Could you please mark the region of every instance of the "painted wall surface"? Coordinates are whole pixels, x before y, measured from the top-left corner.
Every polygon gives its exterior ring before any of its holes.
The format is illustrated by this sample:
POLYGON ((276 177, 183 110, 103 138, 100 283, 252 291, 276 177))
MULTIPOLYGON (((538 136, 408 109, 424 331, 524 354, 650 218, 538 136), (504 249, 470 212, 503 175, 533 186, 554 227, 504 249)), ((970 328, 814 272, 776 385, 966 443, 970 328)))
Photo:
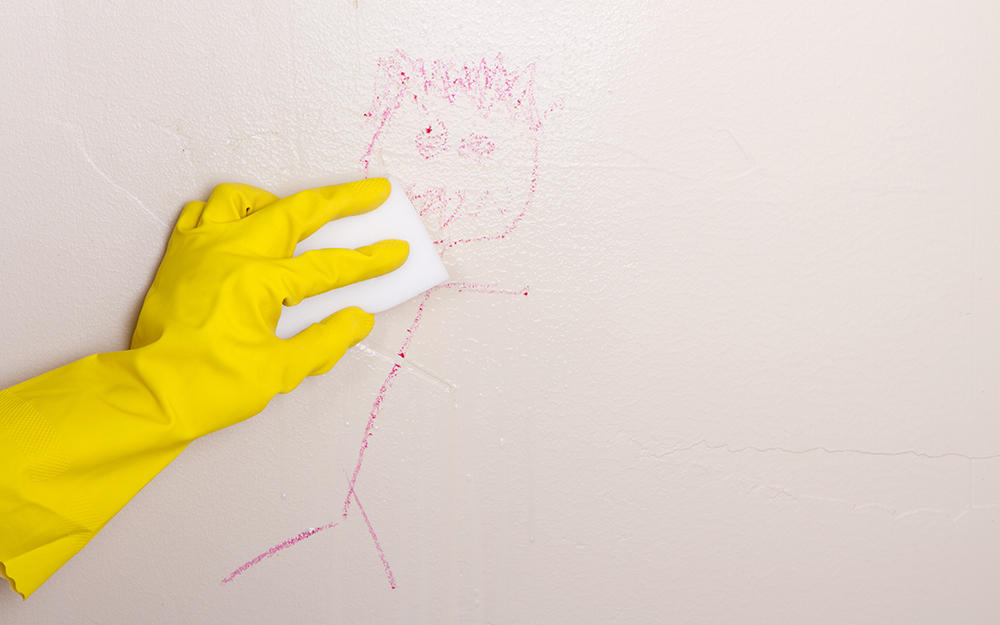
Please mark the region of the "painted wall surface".
POLYGON ((0 622, 13 625, 64 623, 998 623, 1000 613, 1000 5, 993 1, 543 2, 301 0, 186 2, 6 2, 0 8, 3 149, 0 153, 0 388, 94 352, 124 349, 178 210, 225 180, 252 183, 282 194, 364 173, 392 172, 405 181, 452 274, 452 283, 378 317, 375 331, 329 374, 276 399, 258 417, 195 442, 25 604, 9 590, 0 591, 0 622))

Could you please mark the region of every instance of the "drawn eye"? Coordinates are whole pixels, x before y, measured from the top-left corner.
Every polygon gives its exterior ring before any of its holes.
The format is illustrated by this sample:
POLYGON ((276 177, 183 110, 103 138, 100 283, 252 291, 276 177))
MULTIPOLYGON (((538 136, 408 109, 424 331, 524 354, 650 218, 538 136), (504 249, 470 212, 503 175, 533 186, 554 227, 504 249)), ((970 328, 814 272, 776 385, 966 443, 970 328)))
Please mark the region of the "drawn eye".
POLYGON ((462 139, 459 148, 460 155, 476 162, 484 164, 490 157, 492 153, 496 148, 495 144, 486 136, 473 133, 470 133, 468 137, 462 139))
POLYGON ((447 149, 447 130, 445 124, 439 119, 438 119, 419 130, 415 138, 415 142, 417 150, 425 159, 429 159, 443 152, 447 149))

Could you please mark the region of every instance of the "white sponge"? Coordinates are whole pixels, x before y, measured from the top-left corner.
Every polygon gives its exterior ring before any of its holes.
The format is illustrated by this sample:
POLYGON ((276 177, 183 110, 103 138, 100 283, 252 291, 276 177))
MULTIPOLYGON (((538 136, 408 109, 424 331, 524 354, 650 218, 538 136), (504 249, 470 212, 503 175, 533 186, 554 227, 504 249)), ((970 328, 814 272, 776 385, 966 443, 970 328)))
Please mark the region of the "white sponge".
POLYGON ((394 307, 447 280, 449 276, 418 214, 406 196, 399 181, 390 176, 391 192, 387 200, 378 208, 368 213, 331 221, 296 246, 294 256, 309 250, 324 248, 355 248, 371 244, 384 239, 400 239, 409 242, 409 255, 406 262, 394 272, 308 298, 294 307, 284 307, 276 329, 277 337, 289 338, 309 326, 346 307, 357 306, 370 313, 378 313, 394 307))

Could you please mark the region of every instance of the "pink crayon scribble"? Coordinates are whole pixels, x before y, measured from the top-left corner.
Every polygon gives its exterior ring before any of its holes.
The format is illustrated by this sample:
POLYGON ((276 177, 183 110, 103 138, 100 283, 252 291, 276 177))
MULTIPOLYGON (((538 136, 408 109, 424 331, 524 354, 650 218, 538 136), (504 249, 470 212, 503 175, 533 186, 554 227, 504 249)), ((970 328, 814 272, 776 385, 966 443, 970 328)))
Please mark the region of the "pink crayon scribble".
POLYGON ((447 149, 447 144, 448 132, 443 122, 439 118, 425 128, 421 128, 417 133, 415 138, 415 142, 417 150, 424 159, 429 159, 443 152, 447 149))
POLYGON ((470 132, 470 135, 462 140, 459 147, 459 154, 476 162, 484 165, 495 150, 496 146, 488 137, 470 132))
MULTIPOLYGON (((401 362, 396 362, 385 379, 375 399, 367 421, 355 468, 348 482, 348 491, 343 504, 342 516, 347 518, 352 496, 356 499, 354 488, 363 463, 365 453, 369 443, 369 439, 373 434, 373 429, 375 420, 381 411, 386 394, 391 387, 392 383, 402 366, 401 362)), ((407 330, 407 334, 397 354, 400 359, 404 359, 415 332, 420 324, 425 306, 430 297, 432 290, 428 290, 424 295, 415 318, 407 330)))
MULTIPOLYGON (((467 243, 496 241, 507 238, 522 222, 532 206, 538 185, 540 136, 545 120, 562 104, 558 101, 544 110, 537 105, 534 63, 522 68, 509 68, 499 53, 494 60, 465 65, 443 60, 424 61, 397 50, 378 61, 373 99, 364 119, 374 130, 360 163, 367 174, 373 158, 382 153, 386 134, 405 107, 417 106, 425 122, 412 128, 414 156, 421 162, 450 154, 448 123, 431 111, 437 107, 456 107, 460 101, 471 104, 484 120, 495 114, 519 127, 516 137, 528 143, 522 161, 526 166, 513 184, 521 194, 504 202, 500 188, 460 189, 439 184, 419 191, 414 182, 405 191, 426 224, 438 233, 434 242, 442 258, 455 247, 467 243), (471 229, 476 233, 462 232, 462 228, 471 229)), ((529 295, 529 287, 512 289, 460 280, 439 285, 424 293, 391 367, 373 401, 343 502, 342 517, 347 520, 353 498, 369 531, 392 589, 396 589, 396 582, 374 528, 357 495, 356 485, 374 430, 374 422, 381 414, 388 394, 398 376, 434 291, 468 292, 495 295, 529 295)), ((458 156, 488 168, 498 147, 496 135, 477 132, 464 133, 456 151, 458 156)), ((223 585, 255 564, 319 531, 337 525, 332 523, 279 544, 240 567, 224 581, 223 585)))
MULTIPOLYGON (((364 456, 369 444, 369 439, 373 434, 375 420, 380 414, 386 395, 402 366, 402 362, 395 362, 390 370, 374 400, 365 429, 355 468, 348 482, 348 492, 343 503, 342 516, 347 519, 352 495, 356 502, 357 498, 354 488, 364 460, 364 456)), ((406 332, 406 336, 397 354, 400 360, 404 359, 415 334, 421 323, 425 307, 433 292, 440 289, 454 289, 459 292, 466 291, 492 294, 515 295, 528 295, 529 287, 520 290, 496 289, 494 285, 484 285, 465 282, 452 282, 439 285, 425 292, 418 308, 417 314, 406 332)))
POLYGON ((396 584, 395 579, 383 550, 371 523, 352 485, 348 494, 352 495, 365 522, 372 538, 386 573, 391 589, 396 589, 396 584))
POLYGON ((436 286, 431 290, 444 289, 451 289, 460 292, 471 292, 495 295, 522 295, 527 296, 529 292, 529 286, 526 286, 522 289, 498 289, 495 284, 481 284, 466 282, 451 282, 436 286))
MULTIPOLYGON (((443 186, 433 186, 421 192, 412 184, 406 190, 423 219, 428 219, 443 236, 435 241, 442 257, 447 250, 462 243, 503 239, 519 226, 532 204, 538 181, 540 136, 546 117, 560 105, 555 103, 544 113, 537 103, 534 64, 518 69, 508 67, 499 53, 492 62, 483 57, 479 63, 461 65, 445 60, 426 61, 397 50, 378 61, 373 100, 364 117, 373 127, 373 135, 361 160, 366 172, 392 123, 401 113, 404 106, 417 106, 429 121, 416 129, 417 153, 426 159, 447 149, 447 126, 440 116, 431 115, 432 108, 443 104, 446 109, 462 100, 469 103, 484 119, 497 115, 517 123, 530 147, 530 172, 522 183, 527 196, 517 207, 496 202, 488 188, 477 193, 459 189, 449 191, 443 186), (490 213, 503 216, 501 229, 476 236, 452 235, 449 231, 461 220, 474 221, 490 213)), ((425 293, 397 355, 399 359, 390 369, 373 403, 344 501, 342 514, 346 519, 355 486, 374 428, 374 422, 382 410, 386 396, 399 372, 422 318, 432 292, 439 289, 510 295, 528 295, 528 287, 516 290, 462 281, 441 284, 425 293)), ((483 133, 471 132, 461 141, 458 153, 484 164, 497 148, 495 141, 483 133)))
MULTIPOLYGON (((379 60, 372 102, 364 117, 373 127, 372 137, 361 159, 362 166, 368 171, 377 152, 381 150, 393 121, 402 117, 404 110, 419 110, 427 121, 416 129, 418 154, 427 159, 432 148, 437 155, 444 151, 447 138, 444 121, 433 111, 441 107, 469 106, 485 121, 492 117, 499 117, 518 128, 518 141, 525 142, 526 151, 516 157, 531 170, 512 183, 524 192, 522 196, 503 203, 488 188, 477 192, 466 190, 444 194, 442 188, 427 191, 427 206, 421 210, 437 213, 439 230, 454 226, 459 221, 468 226, 469 218, 484 215, 484 204, 495 209, 494 215, 503 219, 481 220, 479 227, 489 231, 475 234, 444 232, 437 242, 447 249, 460 244, 504 239, 518 226, 533 203, 537 186, 539 166, 539 142, 544 124, 549 115, 562 105, 558 102, 544 110, 538 105, 535 83, 535 64, 530 64, 523 68, 510 68, 499 53, 492 62, 484 58, 478 63, 461 65, 445 60, 424 61, 398 50, 379 60), (457 201, 458 206, 448 209, 447 205, 457 201)), ((460 155, 483 164, 499 147, 496 137, 473 131, 464 136, 457 151, 460 155)), ((408 191, 416 206, 424 193, 415 193, 413 186, 408 191)))
MULTIPOLYGON (((460 244, 476 242, 495 241, 504 239, 512 233, 518 226, 528 212, 532 203, 537 186, 538 154, 538 147, 536 143, 535 148, 535 156, 530 184, 530 189, 529 196, 522 208, 513 218, 502 231, 491 234, 469 237, 463 237, 452 239, 449 237, 435 242, 435 244, 444 244, 446 249, 460 244)), ((507 213, 509 208, 500 212, 507 213)))
POLYGON ((270 558, 279 552, 296 544, 314 535, 319 532, 336 526, 337 522, 332 522, 323 526, 304 531, 292 538, 282 542, 272 547, 239 567, 235 570, 226 578, 219 583, 223 585, 230 582, 236 577, 266 558, 270 558))
POLYGON ((421 217, 431 219, 437 230, 442 230, 446 228, 459 216, 464 212, 465 196, 464 192, 458 191, 452 196, 442 187, 433 187, 419 194, 413 191, 414 184, 407 189, 407 194, 418 210, 421 217))
POLYGON ((369 110, 364 117, 376 125, 373 137, 361 161, 366 171, 377 143, 404 103, 413 102, 426 110, 429 97, 454 104, 460 96, 467 96, 479 112, 487 116, 495 110, 505 112, 511 119, 524 123, 530 131, 540 132, 545 116, 537 106, 534 81, 535 65, 531 64, 522 70, 509 69, 499 53, 492 63, 484 58, 477 64, 458 65, 452 62, 441 60, 426 62, 422 59, 411 57, 399 49, 385 58, 379 60, 374 99, 369 110))

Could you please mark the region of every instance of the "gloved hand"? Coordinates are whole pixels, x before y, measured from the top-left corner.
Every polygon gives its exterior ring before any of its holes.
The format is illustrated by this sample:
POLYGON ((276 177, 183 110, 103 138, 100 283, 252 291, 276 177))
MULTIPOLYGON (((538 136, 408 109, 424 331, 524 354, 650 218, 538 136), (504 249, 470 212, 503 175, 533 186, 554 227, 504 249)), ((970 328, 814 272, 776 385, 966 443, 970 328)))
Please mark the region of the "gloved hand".
POLYGON ((259 413, 275 394, 292 391, 306 376, 324 373, 372 329, 373 316, 356 308, 345 309, 285 341, 273 335, 283 304, 292 305, 311 295, 390 272, 403 264, 409 251, 405 241, 384 241, 356 250, 316 250, 291 258, 295 245, 332 219, 366 212, 380 205, 390 194, 389 181, 380 178, 304 191, 284 199, 248 185, 224 184, 215 188, 208 202, 187 203, 168 242, 166 253, 143 305, 130 350, 92 355, 0 392, 0 561, 13 588, 25 598, 89 541, 144 485, 196 438, 259 413))

